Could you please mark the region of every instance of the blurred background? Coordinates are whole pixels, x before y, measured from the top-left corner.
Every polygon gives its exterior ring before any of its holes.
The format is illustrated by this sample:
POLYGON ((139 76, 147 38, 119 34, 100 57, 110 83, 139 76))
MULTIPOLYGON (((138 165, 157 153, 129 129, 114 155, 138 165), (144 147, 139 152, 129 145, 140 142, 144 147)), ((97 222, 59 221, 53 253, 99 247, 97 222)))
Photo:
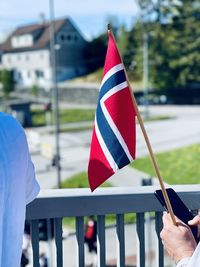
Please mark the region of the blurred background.
MULTIPOLYGON (((55 188, 88 187, 87 174, 87 168, 91 136, 107 45, 107 24, 110 23, 120 52, 124 62, 132 88, 138 104, 164 180, 169 184, 186 184, 199 183, 200 171, 199 163, 200 159, 200 50, 200 0, 189 1, 181 0, 134 0, 82 1, 78 0, 68 1, 60 0, 50 1, 1 0, 0 17, 0 111, 9 113, 18 119, 25 129, 31 154, 35 167, 38 180, 42 189, 55 188)), ((133 163, 117 173, 103 185, 108 187, 117 186, 131 186, 157 184, 157 182, 139 126, 137 124, 137 158, 133 163)), ((133 221, 132 217, 126 221, 133 221)))
MULTIPOLYGON (((191 117, 190 112, 198 117, 200 98, 200 78, 199 74, 200 66, 199 54, 200 44, 200 1, 158 0, 126 0, 122 5, 121 1, 93 2, 89 0, 82 2, 78 0, 66 2, 61 0, 53 2, 53 0, 29 3, 25 1, 16 0, 10 5, 9 1, 2 1, 0 13, 0 92, 1 110, 10 113, 20 121, 26 130, 29 144, 39 181, 44 188, 61 187, 61 181, 77 173, 87 170, 87 164, 91 134, 107 45, 107 24, 111 23, 117 43, 129 76, 130 82, 142 114, 147 122, 147 127, 151 127, 162 134, 151 137, 156 150, 171 150, 176 142, 172 139, 176 137, 178 141, 183 140, 180 146, 196 143, 198 134, 198 122, 194 122, 196 127, 189 127, 187 120, 183 123, 187 131, 181 125, 177 133, 167 133, 165 127, 177 130, 175 118, 184 114, 191 117), (163 134, 171 140, 162 140, 163 144, 158 149, 156 142, 160 144, 163 134), (189 128, 192 136, 184 136, 189 128), (184 142, 185 138, 189 141, 184 142)), ((144 155, 143 141, 138 129, 137 153, 139 157, 144 155)), ((147 164, 141 163, 140 169, 152 175, 151 171, 146 169, 147 164)), ((178 166, 177 162, 169 165, 178 166)))

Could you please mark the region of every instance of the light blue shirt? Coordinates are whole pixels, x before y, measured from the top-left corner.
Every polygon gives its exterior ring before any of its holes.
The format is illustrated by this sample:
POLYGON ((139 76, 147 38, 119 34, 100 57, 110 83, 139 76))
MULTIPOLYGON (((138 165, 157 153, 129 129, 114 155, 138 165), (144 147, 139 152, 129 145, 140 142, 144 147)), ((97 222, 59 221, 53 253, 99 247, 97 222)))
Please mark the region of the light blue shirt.
POLYGON ((39 186, 35 178, 35 173, 33 164, 30 157, 26 137, 23 129, 17 121, 12 117, 4 113, 0 113, 0 188, 0 267, 19 267, 20 263, 22 248, 22 240, 24 228, 25 212, 26 205, 35 198, 39 191, 39 186))

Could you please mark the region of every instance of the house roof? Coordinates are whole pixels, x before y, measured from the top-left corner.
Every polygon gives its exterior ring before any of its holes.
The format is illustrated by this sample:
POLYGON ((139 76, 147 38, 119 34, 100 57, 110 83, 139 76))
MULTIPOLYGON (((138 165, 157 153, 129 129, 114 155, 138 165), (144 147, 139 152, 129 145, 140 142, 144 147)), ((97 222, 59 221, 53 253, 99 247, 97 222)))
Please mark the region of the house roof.
MULTIPOLYGON (((40 49, 45 48, 49 45, 50 41, 50 33, 49 35, 50 22, 45 22, 41 24, 35 24, 27 25, 19 27, 6 39, 4 43, 0 44, 0 51, 3 51, 4 53, 9 52, 18 52, 32 50, 36 50, 40 49), (39 32, 39 33, 33 45, 29 47, 25 47, 13 48, 11 44, 11 41, 12 37, 17 36, 28 34, 33 34, 37 32, 39 32)), ((65 23, 70 23, 69 18, 65 18, 63 19, 55 20, 55 34, 60 30, 65 23)))

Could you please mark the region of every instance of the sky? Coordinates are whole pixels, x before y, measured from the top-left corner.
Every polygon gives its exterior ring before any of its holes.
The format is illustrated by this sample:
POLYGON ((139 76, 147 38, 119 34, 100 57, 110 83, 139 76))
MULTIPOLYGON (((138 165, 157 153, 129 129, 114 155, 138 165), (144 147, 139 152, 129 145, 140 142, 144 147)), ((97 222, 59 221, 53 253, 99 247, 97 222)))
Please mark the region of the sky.
MULTIPOLYGON (((91 39, 106 30, 106 19, 110 16, 118 17, 118 22, 125 24, 128 28, 133 22, 138 13, 137 0, 67 0, 54 0, 54 10, 55 18, 69 16, 87 40, 91 39)), ((50 19, 49 10, 49 0, 0 0, 0 41, 2 41, 12 30, 21 25, 35 23, 39 19, 39 14, 44 13, 46 19, 50 19)))

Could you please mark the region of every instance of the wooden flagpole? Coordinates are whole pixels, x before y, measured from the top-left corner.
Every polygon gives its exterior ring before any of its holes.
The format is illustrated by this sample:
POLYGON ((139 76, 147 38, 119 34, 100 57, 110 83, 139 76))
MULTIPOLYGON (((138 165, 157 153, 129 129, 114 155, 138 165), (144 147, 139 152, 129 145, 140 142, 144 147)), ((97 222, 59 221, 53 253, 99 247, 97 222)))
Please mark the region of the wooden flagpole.
MULTIPOLYGON (((167 208, 168 212, 169 211, 173 224, 176 225, 176 222, 172 207, 165 187, 164 184, 163 180, 161 176, 159 168, 156 160, 150 143, 146 130, 144 126, 143 120, 140 113, 133 93, 132 92, 131 86, 129 81, 125 66, 124 67, 125 73, 127 82, 129 87, 129 89, 131 92, 131 94, 133 102, 140 127, 142 131, 146 144, 148 149, 151 160, 157 176, 159 181, 160 185, 167 208)), ((112 35, 113 39, 115 40, 111 30, 111 26, 112 25, 108 24, 108 30, 112 35)), ((122 64, 123 64, 122 58, 121 60, 122 64)), ((121 58, 121 55, 120 56, 121 58)))

